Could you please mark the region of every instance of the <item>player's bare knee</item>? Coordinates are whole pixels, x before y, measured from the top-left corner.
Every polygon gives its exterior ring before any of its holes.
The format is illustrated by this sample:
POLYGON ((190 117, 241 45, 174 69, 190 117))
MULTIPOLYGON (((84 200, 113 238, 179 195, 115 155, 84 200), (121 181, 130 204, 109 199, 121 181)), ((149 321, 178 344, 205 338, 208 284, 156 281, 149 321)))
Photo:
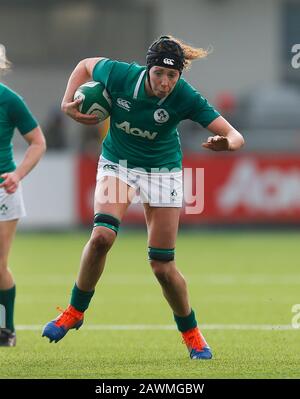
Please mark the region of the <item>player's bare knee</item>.
POLYGON ((175 248, 168 248, 170 249, 162 248, 152 247, 148 246, 148 258, 153 272, 160 283, 165 284, 170 281, 171 275, 174 271, 175 263, 174 264, 175 252, 175 248))
POLYGON ((94 223, 93 227, 94 227, 90 241, 90 245, 93 251, 103 254, 107 253, 110 248, 115 240, 117 234, 119 229, 120 222, 117 218, 112 215, 104 213, 96 213, 94 217, 94 223))
POLYGON ((150 264, 153 272, 155 276, 160 283, 165 284, 169 282, 172 274, 173 273, 174 263, 173 261, 162 261, 150 260, 150 264))
POLYGON ((107 253, 115 241, 116 235, 114 232, 109 230, 105 228, 97 228, 96 230, 95 228, 90 239, 90 245, 92 249, 96 252, 107 253))
POLYGON ((167 270, 170 268, 168 266, 169 262, 166 262, 154 260, 151 260, 149 261, 153 272, 156 276, 162 276, 165 274, 167 274, 167 270))

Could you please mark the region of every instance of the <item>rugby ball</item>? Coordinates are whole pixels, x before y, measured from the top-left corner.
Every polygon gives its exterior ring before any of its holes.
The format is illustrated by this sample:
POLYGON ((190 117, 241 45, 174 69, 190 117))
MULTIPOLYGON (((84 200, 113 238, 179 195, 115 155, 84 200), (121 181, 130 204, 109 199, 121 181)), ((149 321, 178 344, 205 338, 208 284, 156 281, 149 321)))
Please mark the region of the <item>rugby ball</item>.
POLYGON ((111 110, 111 100, 105 87, 101 82, 90 81, 80 86, 76 91, 74 95, 74 100, 78 99, 82 99, 82 101, 79 105, 78 109, 81 113, 89 115, 94 114, 98 116, 100 123, 109 117, 111 110))

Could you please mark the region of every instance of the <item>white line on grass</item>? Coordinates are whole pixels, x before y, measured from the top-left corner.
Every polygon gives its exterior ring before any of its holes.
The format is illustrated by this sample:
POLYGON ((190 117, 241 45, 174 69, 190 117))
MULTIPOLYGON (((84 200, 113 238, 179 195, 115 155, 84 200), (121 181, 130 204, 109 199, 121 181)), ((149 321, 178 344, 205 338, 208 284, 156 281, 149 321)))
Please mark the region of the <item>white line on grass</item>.
MULTIPOLYGON (((257 324, 202 324, 201 327, 202 330, 255 330, 253 331, 266 330, 270 331, 273 330, 296 330, 290 325, 279 325, 257 324)), ((174 330, 176 329, 175 325, 160 325, 142 324, 120 325, 114 325, 99 324, 95 325, 85 325, 83 329, 92 331, 101 330, 114 330, 118 331, 123 330, 127 330, 131 331, 136 330, 174 330)), ((40 325, 17 325, 16 329, 20 331, 36 331, 40 330, 44 327, 40 325)))

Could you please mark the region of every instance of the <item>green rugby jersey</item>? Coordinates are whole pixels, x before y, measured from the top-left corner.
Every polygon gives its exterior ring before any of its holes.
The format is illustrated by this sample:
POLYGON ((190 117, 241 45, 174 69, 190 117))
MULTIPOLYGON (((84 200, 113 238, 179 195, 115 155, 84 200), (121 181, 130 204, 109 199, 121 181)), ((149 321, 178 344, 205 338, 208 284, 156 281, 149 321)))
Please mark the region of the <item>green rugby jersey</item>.
POLYGON ((16 166, 13 155, 13 147, 12 140, 15 128, 18 128, 19 132, 24 135, 34 129, 38 124, 25 103, 19 95, 0 82, 0 173, 10 172, 15 170, 16 166))
POLYGON ((103 143, 103 156, 109 160, 117 163, 121 160, 126 160, 129 168, 142 168, 149 171, 153 168, 182 168, 182 152, 177 127, 181 120, 190 119, 206 127, 220 115, 195 89, 181 77, 172 91, 167 97, 161 99, 155 96, 148 96, 145 89, 146 67, 134 63, 130 64, 102 58, 95 66, 93 72, 93 79, 103 83, 111 97, 112 105, 110 129, 103 143))

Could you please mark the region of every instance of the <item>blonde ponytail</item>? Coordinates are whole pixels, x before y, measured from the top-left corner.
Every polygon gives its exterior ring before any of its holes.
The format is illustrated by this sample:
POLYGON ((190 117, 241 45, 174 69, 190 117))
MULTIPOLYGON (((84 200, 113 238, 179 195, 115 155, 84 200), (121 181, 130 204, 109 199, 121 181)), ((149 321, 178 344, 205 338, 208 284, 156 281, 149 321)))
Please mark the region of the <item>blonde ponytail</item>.
POLYGON ((168 35, 169 38, 178 44, 179 44, 183 51, 185 60, 184 63, 184 69, 189 69, 193 60, 204 58, 206 58, 208 54, 212 53, 212 48, 209 48, 206 50, 202 48, 195 48, 179 39, 172 36, 173 35, 168 35))
POLYGON ((11 63, 7 60, 6 56, 6 52, 5 47, 4 45, 0 44, 0 73, 4 72, 10 69, 11 63))

